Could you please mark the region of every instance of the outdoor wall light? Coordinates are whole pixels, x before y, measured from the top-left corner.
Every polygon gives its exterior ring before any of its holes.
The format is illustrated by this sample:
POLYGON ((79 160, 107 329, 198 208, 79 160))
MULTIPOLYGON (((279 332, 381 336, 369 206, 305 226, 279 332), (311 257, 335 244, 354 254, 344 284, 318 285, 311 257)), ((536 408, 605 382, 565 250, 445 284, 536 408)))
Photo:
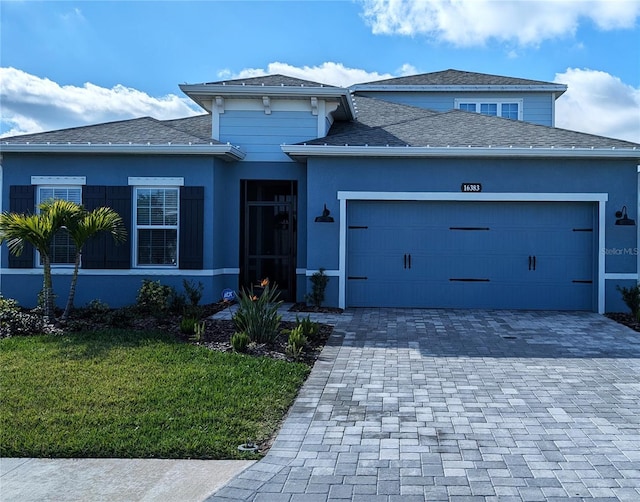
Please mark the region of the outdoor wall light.
POLYGON ((322 215, 315 218, 315 222, 334 222, 334 218, 330 216, 330 212, 327 208, 326 204, 324 204, 324 208, 322 212, 322 215))
POLYGON ((621 210, 615 213, 616 220, 615 225, 635 226, 635 220, 629 218, 627 214, 627 209, 624 205, 621 210))

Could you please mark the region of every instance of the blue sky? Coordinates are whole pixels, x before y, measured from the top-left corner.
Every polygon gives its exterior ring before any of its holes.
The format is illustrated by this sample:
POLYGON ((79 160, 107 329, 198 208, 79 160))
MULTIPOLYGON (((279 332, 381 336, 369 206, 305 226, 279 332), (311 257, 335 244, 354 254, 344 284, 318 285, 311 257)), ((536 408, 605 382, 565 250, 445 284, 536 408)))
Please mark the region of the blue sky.
POLYGON ((525 1, 491 0, 222 1, 54 1, 0 0, 0 86, 1 134, 18 134, 149 115, 162 119, 198 113, 198 109, 180 92, 177 85, 277 72, 338 85, 450 68, 566 83, 570 89, 557 103, 558 126, 640 142, 640 0, 559 0, 525 1))

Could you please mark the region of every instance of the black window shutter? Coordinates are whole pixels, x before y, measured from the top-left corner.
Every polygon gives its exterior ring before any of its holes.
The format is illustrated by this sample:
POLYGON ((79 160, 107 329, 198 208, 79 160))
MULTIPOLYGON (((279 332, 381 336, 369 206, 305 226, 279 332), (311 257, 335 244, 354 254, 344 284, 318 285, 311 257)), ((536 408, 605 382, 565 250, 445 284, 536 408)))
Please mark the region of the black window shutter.
MULTIPOLYGON (((24 186, 10 186, 10 204, 9 208, 10 212, 21 213, 26 213, 33 214, 35 211, 35 187, 32 185, 24 186)), ((16 256, 10 253, 8 257, 9 268, 34 268, 34 249, 32 245, 25 243, 23 250, 20 256, 16 256)))
POLYGON ((103 232, 87 241, 84 248, 82 260, 82 268, 93 269, 129 269, 131 264, 131 186, 86 186, 83 190, 83 204, 88 211, 104 206, 109 207, 118 213, 121 217, 127 232, 127 240, 123 243, 116 245, 111 236, 103 232))
POLYGON ((181 187, 180 193, 179 260, 179 269, 203 269, 203 242, 204 220, 204 187, 181 187))
MULTIPOLYGON (((105 268, 105 250, 106 235, 100 233, 87 241, 84 247, 82 255, 82 268, 89 269, 100 269, 105 268)), ((89 212, 99 207, 105 206, 106 202, 106 186, 84 186, 82 192, 84 206, 89 212)))

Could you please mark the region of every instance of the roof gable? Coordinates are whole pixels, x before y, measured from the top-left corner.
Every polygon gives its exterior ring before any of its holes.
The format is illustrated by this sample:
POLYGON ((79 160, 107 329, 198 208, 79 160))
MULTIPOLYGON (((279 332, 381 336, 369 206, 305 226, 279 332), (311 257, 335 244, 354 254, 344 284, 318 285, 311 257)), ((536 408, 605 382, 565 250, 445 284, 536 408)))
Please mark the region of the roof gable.
POLYGON ((2 144, 107 144, 208 144, 212 142, 219 143, 211 138, 211 124, 209 115, 201 115, 182 119, 162 121, 149 117, 144 117, 132 119, 31 134, 2 138, 2 144))
POLYGON ((538 85, 542 86, 557 85, 553 83, 541 81, 509 77, 480 73, 463 71, 452 69, 447 70, 400 77, 358 84, 358 86, 375 85, 392 85, 403 86, 407 85, 416 86, 470 86, 474 85, 491 86, 508 86, 512 85, 519 86, 533 86, 538 85))
POLYGON ((358 113, 358 122, 335 123, 326 137, 306 142, 307 145, 348 146, 386 146, 484 148, 560 148, 635 149, 640 147, 635 143, 520 121, 456 110, 440 113, 403 105, 399 105, 376 99, 355 96, 358 113))
POLYGON ((224 86, 228 85, 237 86, 265 86, 288 87, 336 87, 329 85, 315 82, 296 78, 279 74, 273 74, 248 78, 227 80, 206 83, 206 85, 215 85, 224 86))

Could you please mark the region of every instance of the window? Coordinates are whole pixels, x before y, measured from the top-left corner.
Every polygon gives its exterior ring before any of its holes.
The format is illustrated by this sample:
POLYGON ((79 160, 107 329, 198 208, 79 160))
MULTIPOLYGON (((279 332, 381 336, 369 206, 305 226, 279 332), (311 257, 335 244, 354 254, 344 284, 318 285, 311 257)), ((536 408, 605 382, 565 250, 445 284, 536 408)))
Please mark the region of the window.
POLYGON ((179 189, 175 187, 158 187, 156 188, 136 188, 135 192, 136 262, 137 266, 178 266, 178 231, 179 189))
POLYGON ((481 103, 480 106, 480 113, 484 115, 497 116, 497 111, 498 105, 495 103, 481 103))
MULTIPOLYGON (((66 230, 62 229, 55 234, 53 240, 50 253, 52 265, 71 265, 75 263, 76 248, 69 236, 66 230)), ((38 204, 48 201, 55 200, 66 200, 82 204, 82 188, 78 186, 38 186, 38 204)), ((40 257, 38 257, 38 263, 42 264, 40 257)))
POLYGON ((501 117, 516 120, 518 119, 518 103, 503 103, 501 111, 501 117))
POLYGON ((495 116, 516 120, 522 120, 522 100, 508 101, 480 101, 474 102, 470 100, 455 99, 455 108, 465 111, 480 113, 484 115, 495 116))

